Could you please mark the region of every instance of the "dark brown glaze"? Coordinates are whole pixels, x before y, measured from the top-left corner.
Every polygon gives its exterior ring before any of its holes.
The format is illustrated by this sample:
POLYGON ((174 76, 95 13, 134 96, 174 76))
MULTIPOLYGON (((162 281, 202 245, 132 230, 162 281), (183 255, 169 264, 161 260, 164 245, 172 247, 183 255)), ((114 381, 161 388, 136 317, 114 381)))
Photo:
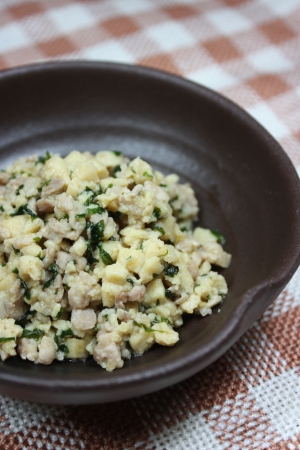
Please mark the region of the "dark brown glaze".
POLYGON ((201 207, 199 222, 202 226, 220 230, 227 238, 226 250, 233 254, 232 266, 222 271, 229 285, 229 293, 221 307, 216 307, 210 317, 187 317, 184 325, 180 330, 180 342, 173 348, 154 348, 145 355, 126 362, 122 369, 107 373, 92 360, 73 362, 56 362, 49 366, 35 365, 16 356, 0 363, 0 394, 37 402, 66 404, 101 403, 129 398, 158 390, 178 382, 196 373, 217 359, 243 334, 271 303, 287 283, 299 265, 299 233, 300 189, 298 177, 290 160, 275 140, 243 110, 225 98, 203 87, 166 73, 140 67, 105 63, 81 62, 59 62, 22 67, 0 73, 0 159, 2 169, 19 156, 48 151, 59 152, 64 155, 74 149, 96 151, 105 149, 120 150, 130 157, 140 155, 156 168, 166 173, 175 172, 192 183, 201 207))

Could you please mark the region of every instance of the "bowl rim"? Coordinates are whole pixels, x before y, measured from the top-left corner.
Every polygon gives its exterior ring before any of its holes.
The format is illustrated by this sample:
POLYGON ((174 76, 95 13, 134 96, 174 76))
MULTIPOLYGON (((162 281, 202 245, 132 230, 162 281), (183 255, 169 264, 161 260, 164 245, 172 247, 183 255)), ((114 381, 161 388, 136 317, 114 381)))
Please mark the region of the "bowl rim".
MULTIPOLYGON (((54 61, 30 64, 7 69, 0 71, 0 83, 12 77, 20 77, 47 71, 82 70, 113 71, 132 75, 146 77, 184 89, 191 91, 221 106, 235 116, 257 134, 263 136, 285 174, 289 189, 293 194, 293 204, 295 205, 297 221, 291 229, 291 233, 289 237, 289 257, 280 262, 273 273, 259 283, 253 286, 236 300, 237 305, 232 315, 217 331, 213 341, 204 340, 200 348, 183 356, 167 362, 161 368, 157 363, 148 368, 138 370, 135 375, 131 373, 127 374, 120 370, 113 372, 113 378, 99 378, 74 380, 53 378, 53 375, 43 376, 17 372, 13 369, 7 367, 5 371, 0 370, 0 380, 2 385, 9 387, 10 392, 15 384, 33 390, 42 388, 53 392, 62 389, 68 389, 70 402, 72 404, 72 393, 76 391, 86 392, 91 391, 95 393, 100 389, 108 389, 108 394, 114 388, 119 394, 117 400, 132 397, 132 389, 138 381, 143 387, 144 394, 156 390, 154 386, 157 380, 163 380, 164 387, 168 386, 189 377, 210 364, 222 355, 249 328, 241 318, 246 316, 255 302, 255 298, 273 288, 287 284, 299 265, 300 261, 300 184, 298 175, 288 155, 266 129, 261 125, 240 106, 216 91, 176 75, 164 71, 132 64, 123 64, 104 61, 92 61, 78 60, 60 61, 54 61)), ((99 393, 95 402, 101 401, 99 393)))

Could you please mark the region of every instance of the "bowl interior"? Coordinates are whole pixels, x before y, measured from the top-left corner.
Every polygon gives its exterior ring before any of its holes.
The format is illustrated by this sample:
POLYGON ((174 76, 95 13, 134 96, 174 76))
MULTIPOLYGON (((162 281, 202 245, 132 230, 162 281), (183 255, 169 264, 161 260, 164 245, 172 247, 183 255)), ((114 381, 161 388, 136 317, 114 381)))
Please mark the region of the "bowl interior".
POLYGON ((298 230, 299 184, 292 165, 277 143, 263 129, 238 107, 215 93, 172 76, 140 68, 109 64, 61 63, 36 66, 5 72, 0 75, 0 163, 2 169, 19 156, 48 151, 65 155, 74 149, 96 151, 107 149, 120 150, 130 157, 140 156, 165 173, 177 172, 183 180, 192 184, 200 204, 199 225, 221 231, 227 238, 225 249, 234 255, 231 266, 223 272, 229 287, 229 293, 221 307, 217 307, 209 318, 187 317, 184 325, 180 330, 180 342, 173 348, 154 348, 142 357, 126 362, 121 370, 108 374, 92 361, 55 363, 50 366, 38 366, 18 358, 12 358, 0 364, 0 378, 3 384, 2 393, 30 400, 63 403, 88 403, 109 401, 141 394, 170 385, 196 372, 220 356, 253 322, 266 308, 288 281, 299 262, 298 230))

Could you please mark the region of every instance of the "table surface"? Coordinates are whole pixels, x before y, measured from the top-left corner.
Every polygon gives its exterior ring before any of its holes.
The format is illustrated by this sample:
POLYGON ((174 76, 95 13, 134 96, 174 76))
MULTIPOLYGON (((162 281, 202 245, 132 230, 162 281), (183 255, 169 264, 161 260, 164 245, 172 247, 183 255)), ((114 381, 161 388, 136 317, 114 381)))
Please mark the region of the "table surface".
MULTIPOLYGON (((242 106, 263 125, 281 144, 296 166, 300 167, 300 0, 42 0, 38 1, 0 0, 0 69, 54 59, 69 59, 107 60, 154 67, 180 75, 218 91, 242 106)), ((226 354, 209 367, 186 381, 159 392, 136 399, 105 405, 70 407, 41 405, 0 397, 0 449, 6 449, 170 449, 175 450, 184 449, 300 449, 300 350, 297 344, 300 331, 300 272, 298 271, 289 284, 268 310, 226 354)))

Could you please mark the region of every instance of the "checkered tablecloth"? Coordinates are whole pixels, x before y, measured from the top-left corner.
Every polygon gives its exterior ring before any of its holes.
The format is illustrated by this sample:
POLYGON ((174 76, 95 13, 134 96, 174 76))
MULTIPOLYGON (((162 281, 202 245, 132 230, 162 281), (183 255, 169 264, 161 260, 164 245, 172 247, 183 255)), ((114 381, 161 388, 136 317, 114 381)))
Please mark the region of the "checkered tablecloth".
MULTIPOLYGON (((238 103, 266 127, 281 144, 296 166, 300 167, 300 0, 38 0, 0 0, 0 69, 46 60, 61 59, 105 60, 144 65, 172 72, 215 89, 238 103)), ((63 407, 40 405, 0 397, 0 449, 106 449, 208 450, 235 449, 300 449, 300 272, 298 271, 284 291, 266 312, 238 342, 235 346, 216 362, 195 376, 177 385, 159 392, 136 399, 100 406, 63 407)))

